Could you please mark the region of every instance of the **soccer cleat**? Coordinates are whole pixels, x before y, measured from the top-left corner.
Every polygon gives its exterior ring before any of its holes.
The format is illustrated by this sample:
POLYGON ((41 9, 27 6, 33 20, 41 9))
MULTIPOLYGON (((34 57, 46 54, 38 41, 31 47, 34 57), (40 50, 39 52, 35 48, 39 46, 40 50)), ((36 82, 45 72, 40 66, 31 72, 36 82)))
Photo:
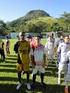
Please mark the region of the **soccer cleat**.
POLYGON ((22 84, 20 83, 19 83, 16 88, 16 90, 19 90, 22 84))
POLYGON ((27 89, 30 90, 31 88, 30 84, 28 82, 27 84, 27 89))

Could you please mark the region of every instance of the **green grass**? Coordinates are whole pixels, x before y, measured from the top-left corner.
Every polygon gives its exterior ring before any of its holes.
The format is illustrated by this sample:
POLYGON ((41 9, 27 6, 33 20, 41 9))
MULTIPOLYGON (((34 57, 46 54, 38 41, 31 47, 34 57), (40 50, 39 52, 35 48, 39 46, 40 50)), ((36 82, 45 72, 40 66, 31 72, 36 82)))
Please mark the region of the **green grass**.
MULTIPOLYGON (((13 50, 14 43, 17 41, 15 39, 11 39, 13 40, 10 40, 11 44, 10 48, 11 54, 10 55, 6 57, 6 61, 4 62, 0 61, 0 93, 64 93, 64 83, 63 78, 61 78, 63 82, 62 83, 59 87, 59 85, 57 85, 57 69, 55 65, 55 63, 48 66, 48 68, 46 68, 46 71, 44 81, 46 85, 45 88, 40 85, 40 77, 38 74, 36 80, 36 85, 35 89, 31 89, 30 91, 27 90, 25 85, 23 84, 19 91, 16 90, 16 85, 18 82, 16 68, 17 58, 15 52, 13 50)), ((22 75, 22 81, 25 82, 26 82, 26 75, 24 75, 26 74, 22 75)), ((32 78, 30 75, 30 83, 32 83, 32 78)), ((46 41, 44 40, 42 40, 42 42, 44 45, 46 41)))

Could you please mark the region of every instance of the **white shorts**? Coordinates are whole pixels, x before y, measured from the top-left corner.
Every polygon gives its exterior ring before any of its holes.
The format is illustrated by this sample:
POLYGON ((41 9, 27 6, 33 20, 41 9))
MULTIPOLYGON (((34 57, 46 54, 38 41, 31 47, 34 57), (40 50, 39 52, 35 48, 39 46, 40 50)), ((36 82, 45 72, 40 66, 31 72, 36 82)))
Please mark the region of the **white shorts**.
POLYGON ((35 66, 35 68, 34 68, 32 73, 33 75, 38 73, 37 72, 41 73, 45 73, 45 69, 41 66, 35 66))

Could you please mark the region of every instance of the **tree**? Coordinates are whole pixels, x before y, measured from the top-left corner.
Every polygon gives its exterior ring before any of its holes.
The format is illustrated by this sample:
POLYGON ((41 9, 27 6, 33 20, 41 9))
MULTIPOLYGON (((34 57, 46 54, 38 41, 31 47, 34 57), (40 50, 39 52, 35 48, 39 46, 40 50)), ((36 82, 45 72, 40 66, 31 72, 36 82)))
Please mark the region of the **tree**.
POLYGON ((64 14, 62 16, 63 20, 64 19, 66 26, 66 31, 70 31, 70 13, 64 12, 64 14))
POLYGON ((9 26, 8 28, 5 22, 4 24, 4 22, 0 20, 0 34, 4 35, 8 34, 9 26))
POLYGON ((55 32, 58 31, 62 31, 63 29, 64 28, 60 26, 59 23, 53 23, 51 27, 51 30, 55 32))

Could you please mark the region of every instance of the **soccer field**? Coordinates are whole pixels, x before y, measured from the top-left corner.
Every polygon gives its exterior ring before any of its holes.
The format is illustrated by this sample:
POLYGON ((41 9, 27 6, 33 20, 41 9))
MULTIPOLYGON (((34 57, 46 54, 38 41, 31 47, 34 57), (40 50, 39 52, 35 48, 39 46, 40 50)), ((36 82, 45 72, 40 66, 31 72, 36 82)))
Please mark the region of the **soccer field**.
MULTIPOLYGON (((57 68, 55 64, 56 62, 56 61, 55 59, 53 64, 49 64, 48 67, 48 69, 45 65, 46 71, 44 81, 46 85, 47 86, 43 87, 40 85, 40 77, 41 76, 37 75, 36 82, 36 86, 35 88, 30 90, 30 91, 27 90, 25 84, 24 84, 26 81, 26 76, 25 74, 23 75, 22 76, 23 85, 22 86, 17 92, 16 88, 16 84, 18 83, 17 75, 16 66, 17 61, 17 57, 13 50, 14 44, 16 41, 15 39, 11 39, 10 42, 11 43, 10 48, 11 53, 10 55, 6 57, 6 61, 4 62, 0 61, 0 93, 64 93, 64 84, 63 75, 61 79, 62 81, 61 85, 57 85, 57 68)), ((32 83, 32 78, 30 73, 30 83, 32 83)), ((45 44, 45 40, 42 40, 42 43, 45 44)), ((32 68, 29 69, 32 71, 32 68)))

